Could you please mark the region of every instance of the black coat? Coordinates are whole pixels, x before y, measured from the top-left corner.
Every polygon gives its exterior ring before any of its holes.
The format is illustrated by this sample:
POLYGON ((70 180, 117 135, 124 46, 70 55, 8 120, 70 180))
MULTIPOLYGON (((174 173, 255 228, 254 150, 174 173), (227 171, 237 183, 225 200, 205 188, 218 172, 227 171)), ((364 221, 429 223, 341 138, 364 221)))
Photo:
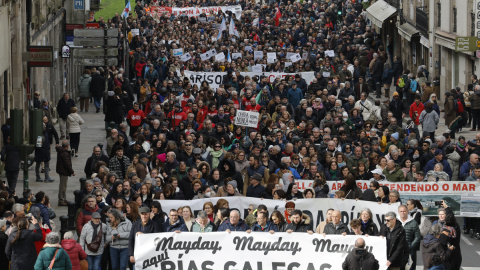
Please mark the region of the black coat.
POLYGON ((230 177, 231 179, 236 181, 238 187, 243 187, 244 185, 243 178, 241 174, 236 170, 235 162, 229 159, 223 159, 219 164, 218 168, 219 168, 224 179, 225 178, 230 177), (229 169, 228 171, 225 170, 224 165, 226 163, 228 163, 229 169))
POLYGON ((327 224, 326 224, 324 229, 324 233, 328 235, 339 235, 345 232, 346 233, 348 234, 349 232, 348 226, 346 224, 342 223, 341 222, 337 229, 335 227, 332 222, 327 224))
POLYGON ((404 267, 408 259, 409 250, 405 231, 400 221, 396 219, 396 223, 392 231, 384 224, 381 225, 380 235, 385 237, 387 240, 387 260, 391 262, 391 267, 404 267))
POLYGON ((2 231, 0 231, 0 269, 9 269, 9 262, 5 252, 6 245, 8 240, 8 236, 2 231))
MULTIPOLYGON (((87 177, 87 179, 90 179, 92 174, 94 173, 94 170, 95 164, 92 164, 94 159, 94 154, 87 159, 85 166, 84 171, 87 177)), ((106 156, 102 154, 97 160, 97 162, 100 161, 104 161, 108 166, 109 162, 109 158, 106 156)))
POLYGON ((125 108, 124 103, 121 97, 120 97, 116 95, 114 96, 109 96, 106 101, 106 107, 105 120, 106 122, 110 122, 112 121, 118 124, 122 123, 125 113, 124 106, 125 108))
POLYGON ((372 219, 369 219, 365 225, 365 227, 364 227, 362 222, 361 230, 364 235, 374 236, 378 236, 379 234, 379 233, 378 229, 376 225, 373 221, 372 219))
POLYGON ((21 233, 19 238, 12 247, 11 243, 17 234, 18 230, 14 229, 10 235, 7 244, 5 248, 5 252, 8 258, 11 262, 10 270, 19 270, 34 269, 35 261, 36 263, 37 254, 34 242, 42 240, 43 236, 42 231, 37 223, 35 226, 35 231, 25 229, 21 230, 21 233))
POLYGON ((48 137, 48 135, 46 131, 44 131, 44 134, 41 147, 35 147, 35 162, 46 162, 50 161, 51 157, 50 152, 50 143, 48 137))
POLYGON ((94 97, 103 97, 105 90, 105 78, 102 76, 98 74, 94 75, 93 75, 91 80, 90 87, 90 92, 93 98, 94 97))
POLYGON ((57 107, 57 111, 59 115, 59 117, 65 120, 66 120, 68 116, 70 113, 70 109, 73 107, 75 107, 75 103, 73 99, 69 98, 66 102, 63 96, 58 102, 57 107))
POLYGON ((307 224, 303 221, 301 221, 300 224, 296 224, 293 222, 287 225, 286 230, 284 231, 291 230, 294 232, 303 232, 305 233, 310 230, 311 232, 313 229, 311 225, 312 224, 307 224))
POLYGON ((163 230, 161 226, 156 222, 149 220, 145 226, 142 225, 142 223, 141 218, 134 223, 133 224, 130 232, 129 239, 129 256, 133 256, 134 254, 135 243, 136 235, 137 232, 141 232, 145 234, 162 232, 163 230))
POLYGON ((20 152, 18 148, 12 145, 9 145, 9 144, 4 146, 1 153, 1 158, 5 163, 5 171, 19 171, 20 169, 20 163, 21 159, 20 158, 20 152))
POLYGON ((361 269, 378 270, 379 268, 379 264, 378 260, 375 259, 375 256, 367 251, 366 255, 361 258, 361 256, 355 254, 355 251, 360 249, 354 248, 347 256, 345 260, 342 265, 342 270, 352 270, 361 269))

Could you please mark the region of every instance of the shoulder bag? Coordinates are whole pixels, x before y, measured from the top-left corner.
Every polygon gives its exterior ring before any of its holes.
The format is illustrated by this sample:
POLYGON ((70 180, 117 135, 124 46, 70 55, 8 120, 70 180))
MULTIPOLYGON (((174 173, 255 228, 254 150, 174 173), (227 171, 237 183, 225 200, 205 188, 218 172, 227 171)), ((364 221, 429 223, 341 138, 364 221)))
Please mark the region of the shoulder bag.
POLYGON ((95 238, 91 243, 87 244, 87 246, 88 250, 94 253, 97 253, 99 249, 102 239, 103 233, 102 229, 102 225, 100 222, 100 228, 98 232, 96 237, 95 238))
POLYGON ((58 247, 54 255, 52 260, 51 261, 49 265, 48 270, 52 270, 53 266, 55 262, 55 258, 58 252, 59 248, 58 247))

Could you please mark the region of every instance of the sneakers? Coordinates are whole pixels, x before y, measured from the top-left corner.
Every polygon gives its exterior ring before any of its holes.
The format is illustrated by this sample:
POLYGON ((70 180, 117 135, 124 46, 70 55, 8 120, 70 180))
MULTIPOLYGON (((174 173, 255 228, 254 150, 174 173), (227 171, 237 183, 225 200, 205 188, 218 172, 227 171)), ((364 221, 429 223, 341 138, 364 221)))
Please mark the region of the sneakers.
POLYGON ((37 178, 36 181, 37 182, 44 182, 41 178, 37 178))
POLYGON ((44 182, 53 182, 56 180, 49 178, 44 180, 46 181, 44 182))

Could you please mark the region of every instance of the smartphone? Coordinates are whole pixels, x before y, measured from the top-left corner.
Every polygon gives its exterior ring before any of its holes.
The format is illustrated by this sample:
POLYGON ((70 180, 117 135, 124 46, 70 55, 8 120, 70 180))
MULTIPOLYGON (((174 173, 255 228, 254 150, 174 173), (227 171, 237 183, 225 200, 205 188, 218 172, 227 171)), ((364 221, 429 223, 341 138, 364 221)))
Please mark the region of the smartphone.
POLYGON ((434 204, 435 202, 435 206, 441 206, 443 202, 444 201, 435 201, 434 204))

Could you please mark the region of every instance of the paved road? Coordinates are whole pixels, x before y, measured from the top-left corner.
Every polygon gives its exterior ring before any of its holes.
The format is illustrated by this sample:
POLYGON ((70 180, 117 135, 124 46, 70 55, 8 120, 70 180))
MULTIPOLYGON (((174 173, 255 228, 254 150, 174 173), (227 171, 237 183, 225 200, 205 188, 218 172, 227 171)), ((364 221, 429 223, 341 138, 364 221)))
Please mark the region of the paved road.
MULTIPOLYGON (((87 113, 80 113, 85 122, 82 128, 79 151, 79 157, 73 159, 73 166, 76 176, 69 178, 67 193, 67 199, 73 202, 74 198, 73 191, 79 189, 79 179, 86 176, 83 171, 86 160, 91 154, 93 146, 105 140, 106 133, 104 129, 104 115, 101 113, 97 113, 93 110, 87 113)), ((59 176, 55 173, 56 155, 55 151, 52 147, 52 158, 50 166, 52 168, 51 177, 57 181, 50 183, 39 183, 35 182, 35 177, 34 166, 30 167, 29 171, 30 187, 34 192, 43 191, 50 197, 52 206, 57 213, 57 217, 54 221, 59 225, 58 217, 67 214, 67 207, 58 207, 58 193, 59 176)), ((478 262, 480 259, 480 241, 462 236, 462 239, 463 269, 467 270, 480 269, 478 262)), ((17 194, 22 194, 23 186, 23 176, 21 171, 19 178, 20 179, 17 185, 17 194)), ((459 133, 469 139, 475 138, 476 132, 466 131, 459 133)), ((442 119, 437 133, 440 134, 444 132, 446 128, 442 119)), ((419 252, 418 264, 421 265, 421 255, 419 252)), ((463 225, 463 219, 459 219, 459 223, 463 225)), ((423 269, 421 266, 416 269, 423 269)), ((59 131, 58 125, 56 130, 59 131)))

